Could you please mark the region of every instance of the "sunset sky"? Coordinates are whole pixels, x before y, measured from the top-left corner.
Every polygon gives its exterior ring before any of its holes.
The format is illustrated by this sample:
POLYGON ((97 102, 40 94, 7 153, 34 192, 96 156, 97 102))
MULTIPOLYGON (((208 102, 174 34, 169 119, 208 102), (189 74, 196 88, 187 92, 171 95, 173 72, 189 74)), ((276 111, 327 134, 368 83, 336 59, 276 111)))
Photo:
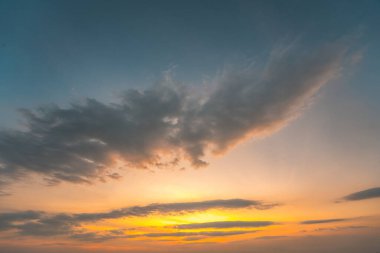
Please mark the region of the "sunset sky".
POLYGON ((380 251, 380 1, 291 1, 143 0, 136 1, 58 0, 0 0, 0 253, 90 253, 94 252, 135 253, 207 253, 375 253, 380 251))

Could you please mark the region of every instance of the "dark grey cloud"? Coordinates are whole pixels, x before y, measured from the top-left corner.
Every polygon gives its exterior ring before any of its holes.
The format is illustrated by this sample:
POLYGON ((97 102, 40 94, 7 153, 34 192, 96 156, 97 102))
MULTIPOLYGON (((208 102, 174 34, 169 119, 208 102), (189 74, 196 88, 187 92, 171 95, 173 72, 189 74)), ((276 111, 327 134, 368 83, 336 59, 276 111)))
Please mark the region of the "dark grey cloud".
POLYGON ((174 226, 174 228, 183 229, 194 229, 213 228, 250 228, 263 227, 268 226, 276 224, 275 223, 271 221, 219 221, 217 222, 193 223, 187 224, 183 224, 174 226))
POLYGON ((380 187, 374 187, 376 188, 372 188, 350 194, 342 198, 343 201, 356 201, 369 199, 376 198, 380 198, 380 187))
POLYGON ((0 213, 0 231, 3 230, 7 230, 13 227, 13 223, 27 222, 30 221, 40 219, 43 214, 43 212, 35 211, 21 211, 23 212, 4 213, 0 213))
POLYGON ((132 89, 125 92, 118 103, 105 104, 93 99, 88 99, 80 104, 73 104, 67 108, 62 108, 55 105, 43 106, 36 110, 21 109, 25 122, 23 130, 0 130, 0 175, 10 181, 24 178, 24 174, 37 173, 43 175, 51 186, 62 181, 77 183, 91 183, 95 180, 103 181, 107 178, 119 178, 110 168, 117 160, 126 167, 152 168, 156 167, 177 166, 180 161, 188 161, 193 167, 205 166, 204 156, 209 152, 216 153, 224 152, 245 138, 269 134, 281 128, 298 115, 320 88, 333 79, 340 71, 347 48, 342 42, 328 44, 319 48, 303 49, 294 45, 274 50, 267 61, 261 66, 234 68, 223 71, 212 83, 212 91, 202 95, 198 95, 174 81, 168 76, 152 87, 142 91, 132 89))
MULTIPOLYGON (((45 236, 68 235, 76 235, 75 231, 80 228, 81 224, 100 221, 106 219, 114 219, 126 217, 142 217, 155 214, 168 214, 173 215, 191 212, 203 211, 213 209, 233 209, 246 208, 267 209, 275 207, 277 204, 266 204, 260 201, 240 199, 229 199, 227 200, 214 200, 194 202, 164 203, 156 203, 144 206, 134 206, 108 211, 110 212, 86 213, 75 213, 77 214, 68 213, 54 214, 37 211, 2 213, 0 215, 0 230, 13 230, 20 235, 45 236)), ((84 236, 90 237, 92 235, 80 233, 84 236)), ((109 236, 116 236, 114 235, 106 235, 109 236)))
POLYGON ((306 220, 299 223, 302 224, 314 224, 331 223, 342 222, 347 221, 352 219, 345 219, 341 218, 339 219, 327 219, 311 220, 306 220))
POLYGON ((134 238, 134 236, 129 236, 125 234, 123 230, 110 230, 112 231, 100 232, 83 232, 73 233, 69 238, 82 241, 93 242, 101 242, 114 239, 123 238, 134 238))
POLYGON ((69 215, 65 214, 59 214, 51 216, 49 215, 44 216, 37 220, 30 220, 26 222, 22 223, 14 224, 14 227, 17 231, 19 235, 42 236, 48 236, 65 235, 71 233, 74 228, 81 224, 78 222, 69 215))

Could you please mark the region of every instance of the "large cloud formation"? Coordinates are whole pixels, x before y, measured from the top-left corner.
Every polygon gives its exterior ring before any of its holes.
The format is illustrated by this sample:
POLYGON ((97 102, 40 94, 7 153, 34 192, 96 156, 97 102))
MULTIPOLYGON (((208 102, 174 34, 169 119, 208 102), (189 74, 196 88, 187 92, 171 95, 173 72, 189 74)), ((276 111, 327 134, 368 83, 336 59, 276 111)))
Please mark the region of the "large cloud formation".
POLYGON ((168 78, 150 88, 142 91, 133 89, 126 91, 119 103, 105 104, 93 99, 87 99, 83 104, 73 104, 66 109, 54 105, 41 107, 37 110, 22 110, 26 122, 24 130, 0 130, 0 175, 7 180, 21 178, 26 173, 42 174, 52 185, 63 181, 78 183, 90 183, 97 179, 104 180, 106 176, 115 175, 111 170, 117 166, 148 168, 170 166, 176 166, 187 160, 194 167, 207 165, 203 158, 209 153, 219 153, 224 152, 246 138, 269 134, 281 128, 298 115, 320 88, 333 79, 340 71, 347 49, 342 43, 332 43, 313 50, 301 50, 294 46, 274 50, 263 67, 246 67, 223 71, 215 80, 208 93, 200 95, 168 78))

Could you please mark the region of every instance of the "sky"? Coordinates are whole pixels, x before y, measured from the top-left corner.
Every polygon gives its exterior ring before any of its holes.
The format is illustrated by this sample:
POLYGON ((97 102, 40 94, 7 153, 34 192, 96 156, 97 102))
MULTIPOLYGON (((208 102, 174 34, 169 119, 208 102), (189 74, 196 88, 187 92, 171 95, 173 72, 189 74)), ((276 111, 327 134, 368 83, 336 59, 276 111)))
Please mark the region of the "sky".
POLYGON ((287 252, 296 253, 372 253, 380 251, 380 85, 380 34, 378 30, 380 1, 333 1, 220 1, 146 0, 134 1, 60 0, 42 1, 0 0, 0 253, 61 252, 86 253, 99 252, 130 253, 182 252, 261 253, 287 252))

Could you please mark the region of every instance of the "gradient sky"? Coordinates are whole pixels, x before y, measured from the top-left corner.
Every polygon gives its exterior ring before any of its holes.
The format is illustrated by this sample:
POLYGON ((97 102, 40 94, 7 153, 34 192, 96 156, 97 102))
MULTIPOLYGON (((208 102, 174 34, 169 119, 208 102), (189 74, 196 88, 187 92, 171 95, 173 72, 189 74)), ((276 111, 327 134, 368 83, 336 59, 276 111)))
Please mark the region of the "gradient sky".
POLYGON ((301 253, 372 253, 380 251, 380 74, 379 1, 208 1, 70 1, 12 1, 0 0, 0 253, 63 252, 86 253, 91 252, 146 253, 150 252, 301 253))

